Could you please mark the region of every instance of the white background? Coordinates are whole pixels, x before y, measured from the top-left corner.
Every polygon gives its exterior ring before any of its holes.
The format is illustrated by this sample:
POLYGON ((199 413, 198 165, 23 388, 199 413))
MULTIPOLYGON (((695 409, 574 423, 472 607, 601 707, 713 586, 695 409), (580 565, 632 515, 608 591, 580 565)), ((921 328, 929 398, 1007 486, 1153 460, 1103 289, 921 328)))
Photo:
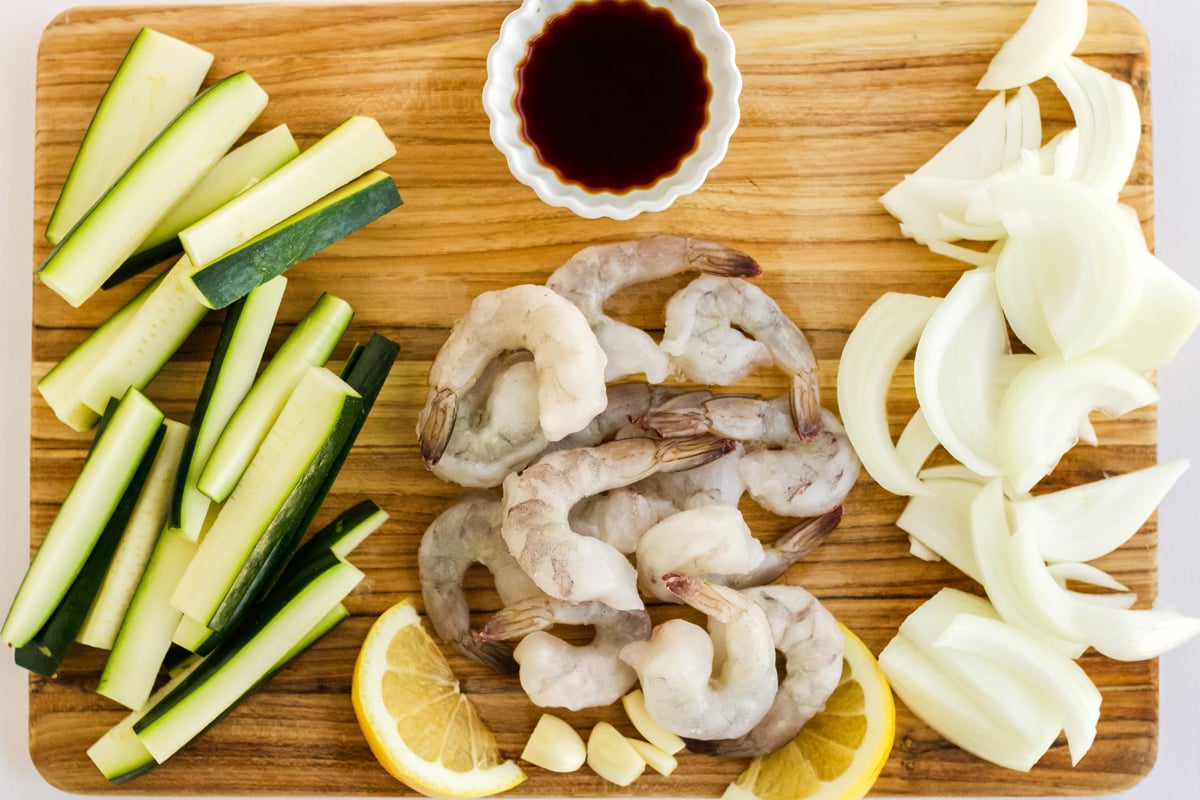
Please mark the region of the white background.
MULTIPOLYGON (((43 27, 61 11, 72 6, 102 4, 91 0, 5 0, 0 45, 0 264, 8 283, 0 295, 0 376, 0 441, 0 506, 5 524, 0 532, 0 607, 7 607, 27 564, 30 316, 31 223, 33 172, 35 71, 37 46, 43 27)), ((1120 0, 1140 17, 1152 42, 1152 56, 1157 242, 1159 255, 1194 284, 1200 284, 1200 190, 1200 156, 1195 145, 1200 139, 1200 51, 1195 40, 1200 31, 1200 4, 1194 0, 1120 0)), ((1200 640, 1161 658, 1161 725, 1158 763, 1148 778, 1120 797, 1132 800, 1200 798, 1200 640)), ((1200 468, 1184 476, 1160 510, 1160 587, 1162 599, 1185 613, 1200 615, 1200 582, 1196 578, 1200 546, 1192 525, 1200 516, 1200 468)), ((5 797, 40 800, 67 796, 47 784, 35 770, 27 750, 27 675, 13 665, 10 654, 0 654, 0 781, 5 797)), ((1160 458, 1200 457, 1200 428, 1194 419, 1200 400, 1200 338, 1195 336, 1185 353, 1160 375, 1160 458)))

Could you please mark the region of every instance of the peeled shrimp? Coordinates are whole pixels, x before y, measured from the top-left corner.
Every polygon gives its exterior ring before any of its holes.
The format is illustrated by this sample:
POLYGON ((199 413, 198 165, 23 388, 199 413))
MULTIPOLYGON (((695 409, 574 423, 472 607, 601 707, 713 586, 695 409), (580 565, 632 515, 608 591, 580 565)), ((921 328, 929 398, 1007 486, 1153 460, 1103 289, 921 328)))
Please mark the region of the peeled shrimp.
POLYGON ((804 439, 816 434, 820 427, 820 397, 816 359, 804 334, 782 311, 776 302, 758 287, 741 279, 700 276, 668 301, 664 336, 660 346, 689 380, 706 384, 729 385, 735 384, 759 367, 772 364, 791 376, 790 411, 797 431, 804 439))
POLYGON ((492 361, 477 381, 461 398, 457 411, 457 420, 441 458, 432 466, 432 472, 442 479, 470 488, 489 488, 498 486, 509 473, 524 467, 538 456, 547 446, 538 417, 536 368, 528 353, 521 351, 500 356, 492 361))
POLYGON ((505 513, 501 531, 511 553, 534 582, 550 596, 574 602, 598 600, 620 610, 644 608, 636 586, 636 570, 620 552, 604 542, 574 533, 569 524, 570 508, 587 496, 633 483, 655 473, 690 469, 721 457, 735 444, 711 436, 669 440, 634 438, 614 441, 591 448, 580 448, 548 454, 523 472, 510 475, 504 482, 505 513))
POLYGON ((736 757, 751 756, 772 752, 791 740, 813 716, 823 710, 827 700, 839 683, 842 672, 844 639, 836 619, 815 597, 801 587, 785 585, 753 587, 742 592, 764 610, 771 626, 776 647, 786 658, 785 674, 770 710, 749 732, 736 738, 712 741, 688 741, 688 748, 694 752, 736 757))
POLYGON ((637 672, 648 712, 656 722, 683 737, 708 740, 737 738, 750 732, 770 710, 778 687, 771 624, 762 608, 740 592, 693 577, 671 574, 664 577, 665 586, 686 603, 708 615, 708 631, 683 619, 671 619, 654 628, 649 641, 629 643, 621 652, 621 658, 637 672))
POLYGON ((639 240, 592 246, 581 251, 551 275, 546 285, 572 302, 583 312, 608 357, 605 375, 606 381, 614 381, 626 376, 644 374, 650 383, 661 383, 671 372, 669 358, 646 332, 610 317, 603 310, 604 303, 623 288, 694 269, 712 275, 753 277, 761 273, 761 268, 751 257, 721 245, 675 236, 662 235, 639 240))
POLYGON ((744 451, 740 444, 734 446, 729 453, 710 463, 687 471, 655 475, 633 484, 587 498, 572 508, 569 517, 573 529, 578 533, 605 541, 626 555, 635 552, 642 535, 656 524, 681 511, 712 505, 736 506, 745 491, 745 485, 738 471, 738 461, 744 451))
POLYGON ((463 577, 472 564, 481 563, 492 573, 501 602, 510 605, 541 593, 511 556, 500 534, 500 525, 503 518, 503 504, 498 497, 474 493, 457 502, 436 518, 423 535, 418 551, 418 570, 426 615, 440 639, 452 645, 462 654, 499 672, 510 674, 518 670, 509 647, 497 642, 476 641, 470 628, 470 610, 462 586, 463 577))
POLYGON ((507 607, 498 612, 475 636, 484 641, 521 639, 512 654, 520 665, 519 676, 522 687, 535 705, 543 707, 560 707, 572 710, 611 705, 636 684, 637 674, 617 656, 628 643, 648 639, 651 629, 650 617, 644 610, 618 611, 600 602, 572 603, 540 596, 507 607), (556 624, 594 626, 595 636, 588 644, 572 645, 544 630, 556 624))
POLYGON ((767 548, 754 536, 737 507, 717 505, 691 509, 671 516, 646 531, 638 542, 636 560, 641 591, 665 602, 681 601, 662 584, 662 576, 669 573, 687 574, 737 589, 770 583, 784 573, 788 567, 818 547, 839 524, 843 513, 840 506, 821 517, 795 527, 767 548))
POLYGON ((764 508, 779 515, 803 518, 819 516, 841 504, 857 479, 861 467, 842 426, 832 414, 823 408, 819 413, 820 426, 808 440, 802 439, 790 425, 789 398, 767 401, 741 396, 717 396, 688 408, 677 405, 666 411, 655 410, 638 420, 638 424, 663 436, 690 436, 709 432, 743 441, 747 452, 739 461, 739 472, 751 496, 764 508))
POLYGON ((496 356, 507 351, 527 350, 532 354, 537 374, 538 417, 542 433, 548 441, 556 441, 584 427, 607 406, 604 373, 606 357, 584 315, 573 304, 544 286, 520 285, 477 295, 466 315, 457 322, 434 361, 429 376, 431 390, 417 426, 424 462, 430 468, 440 460, 455 428, 461 397, 474 385, 496 356))

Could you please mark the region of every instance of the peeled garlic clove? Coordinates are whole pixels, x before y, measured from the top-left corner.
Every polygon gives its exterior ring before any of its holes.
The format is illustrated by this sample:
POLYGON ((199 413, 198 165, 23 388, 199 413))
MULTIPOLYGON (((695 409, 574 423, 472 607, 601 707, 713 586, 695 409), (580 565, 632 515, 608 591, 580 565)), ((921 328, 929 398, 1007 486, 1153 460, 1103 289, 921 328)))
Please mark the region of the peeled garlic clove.
POLYGON ((628 739, 630 744, 650 767, 663 776, 668 776, 678 767, 678 761, 674 756, 648 742, 636 739, 628 739))
POLYGON ((583 740, 570 724, 553 715, 543 713, 533 731, 521 755, 521 759, 535 765, 554 772, 572 772, 581 768, 586 761, 587 751, 583 740))
POLYGON ((685 747, 685 742, 676 734, 662 726, 653 719, 646 708, 643 692, 639 688, 622 696, 622 704, 629 719, 640 734, 650 743, 669 755, 679 752, 685 747))
POLYGON ((605 722, 599 722, 593 727, 587 742, 587 765, 599 776, 612 783, 622 787, 627 786, 643 774, 647 763, 626 737, 610 724, 605 722))

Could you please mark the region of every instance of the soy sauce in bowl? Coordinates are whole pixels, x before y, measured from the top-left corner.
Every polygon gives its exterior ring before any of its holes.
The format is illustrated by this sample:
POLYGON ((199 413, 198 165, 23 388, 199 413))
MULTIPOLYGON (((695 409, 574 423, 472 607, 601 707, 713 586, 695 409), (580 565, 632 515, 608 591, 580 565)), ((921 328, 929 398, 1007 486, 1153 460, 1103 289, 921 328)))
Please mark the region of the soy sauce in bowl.
POLYGON ((540 33, 531 39, 524 58, 518 67, 515 103, 522 137, 533 149, 539 162, 556 173, 562 181, 576 184, 589 191, 619 193, 647 187, 675 172, 697 145, 698 138, 707 123, 712 88, 706 79, 706 59, 697 49, 690 30, 680 25, 667 9, 652 7, 642 0, 593 0, 574 4, 549 19, 540 33))

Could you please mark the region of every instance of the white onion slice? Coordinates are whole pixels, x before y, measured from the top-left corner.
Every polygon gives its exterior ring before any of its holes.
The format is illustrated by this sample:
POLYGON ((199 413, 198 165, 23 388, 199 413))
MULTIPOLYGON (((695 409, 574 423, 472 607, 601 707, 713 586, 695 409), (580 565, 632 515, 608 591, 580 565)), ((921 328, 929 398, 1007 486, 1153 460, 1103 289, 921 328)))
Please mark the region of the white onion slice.
POLYGON ((1160 369, 1174 359, 1200 323, 1200 290, 1185 280, 1155 256, 1147 252, 1138 259, 1143 269, 1144 281, 1140 300, 1127 324, 1102 348, 1101 352, 1111 355, 1137 371, 1148 373, 1160 369))
POLYGON ((916 171, 913 175, 962 179, 977 179, 989 177, 1004 166, 1006 130, 1006 98, 1004 92, 997 92, 984 107, 973 121, 916 171))
POLYGON ((995 249, 984 252, 975 250, 938 239, 932 239, 923 242, 931 252, 979 268, 989 268, 994 267, 998 260, 999 250, 995 249))
POLYGON ((925 481, 926 492, 910 498, 895 525, 970 578, 983 584, 983 573, 977 560, 971 538, 971 505, 982 489, 979 484, 955 479, 934 479, 925 481))
POLYGON ((1127 181, 1136 159, 1141 137, 1141 118, 1139 105, 1131 87, 1126 83, 1076 58, 1071 58, 1051 72, 1050 76, 1068 102, 1080 131, 1079 154, 1072 176, 1094 187, 1108 198, 1115 199, 1127 181))
POLYGON ((934 648, 944 648, 962 653, 970 652, 982 655, 1010 669, 1024 682, 1044 689, 1044 698, 1054 705, 1065 733, 1073 765, 1077 764, 1093 744, 1100 715, 1101 694, 1089 677, 1073 660, 1046 646, 1041 640, 1001 621, 974 615, 959 615, 947 627, 934 644, 934 648))
POLYGON ((1157 401, 1158 392, 1146 378, 1110 357, 1092 355, 1065 362, 1042 358, 1030 365, 1015 378, 1000 403, 997 428, 999 460, 1015 492, 1026 492, 1054 469, 1061 457, 1077 442, 1081 419, 1090 411, 1099 410, 1110 416, 1119 416, 1157 401))
POLYGON ((977 87, 982 90, 1005 90, 1039 81, 1072 55, 1082 39, 1087 27, 1087 0, 1038 0, 1029 16, 1018 30, 1001 46, 977 87))
POLYGON ((1033 530, 1041 558, 1050 562, 1086 562, 1099 558, 1117 549, 1138 532, 1189 465, 1187 460, 1177 460, 1128 473, 1011 503, 1011 511, 1017 530, 1033 530))
POLYGON ((1078 562, 1061 562, 1047 565, 1047 571, 1059 586, 1080 601, 1120 608, 1131 608, 1136 602, 1136 594, 1107 573, 1092 565, 1078 562), (1068 589, 1068 581, 1075 581, 1114 591, 1106 593, 1086 593, 1068 589))
POLYGON ((838 400, 843 426, 864 468, 881 487, 896 495, 913 495, 923 492, 923 485, 897 454, 890 434, 887 412, 887 396, 892 378, 899 363, 917 343, 928 319, 940 304, 942 299, 887 292, 871 306, 859 321, 846 342, 838 369, 838 400))
POLYGON ((930 318, 917 346, 914 369, 916 395, 929 426, 943 446, 954 458, 976 473, 987 476, 999 475, 1001 471, 997 464, 996 423, 1001 394, 996 389, 993 375, 997 361, 1009 353, 1008 334, 991 271, 975 270, 964 274, 930 318))
MULTIPOLYGON (((988 190, 1010 237, 997 266, 999 286, 1011 281, 1029 282, 1033 285, 1018 291, 1001 288, 1001 304, 1015 296, 1038 303, 1052 338, 1065 358, 1083 355, 1106 343, 1129 321, 1140 299, 1143 277, 1137 256, 1145 251, 1144 243, 1117 205, 1081 183, 1042 176, 1023 176, 993 183, 988 190)), ((1024 320, 1036 315, 1036 310, 1012 308, 1004 305, 1006 315, 1024 320)), ((1042 342, 1025 342, 1039 355, 1048 355, 1042 342)), ((1025 340, 1014 323, 1014 331, 1025 340)))
POLYGON ((1036 152, 1042 147, 1042 124, 1040 106, 1037 96, 1028 85, 1022 85, 1018 90, 1016 97, 1009 102, 1018 104, 1022 110, 1021 151, 1036 152))
MULTIPOLYGON (((971 505, 970 513, 972 546, 981 572, 981 582, 991 603, 1005 620, 1039 637, 1057 652, 1076 658, 1086 649, 1086 644, 1072 636, 1074 630, 1059 623, 1051 612, 1030 592, 1026 581, 1018 581, 1009 547, 1012 536, 1009 529, 1000 481, 994 480, 982 489, 971 505)), ((1041 574, 1057 588, 1052 579, 1043 569, 1041 574)))
POLYGON ((939 562, 943 560, 940 555, 925 545, 918 539, 910 534, 909 539, 910 546, 909 549, 911 555, 921 560, 929 562, 939 562))
POLYGON ((934 451, 939 445, 937 438, 929 427, 922 411, 918 409, 905 427, 896 443, 896 452, 899 459, 912 474, 916 475, 934 451))

